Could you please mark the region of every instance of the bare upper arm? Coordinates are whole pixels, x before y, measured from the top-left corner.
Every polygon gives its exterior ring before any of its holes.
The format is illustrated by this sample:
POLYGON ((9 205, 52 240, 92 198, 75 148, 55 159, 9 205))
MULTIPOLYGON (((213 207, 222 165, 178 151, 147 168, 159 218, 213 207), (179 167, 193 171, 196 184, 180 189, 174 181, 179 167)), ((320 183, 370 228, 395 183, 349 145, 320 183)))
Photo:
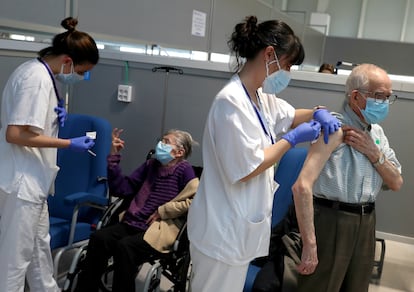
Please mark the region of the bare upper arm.
POLYGON ((343 142, 343 132, 341 128, 339 128, 338 131, 330 135, 329 138, 328 144, 325 144, 324 141, 323 136, 320 136, 316 143, 311 145, 302 170, 302 174, 309 179, 313 181, 316 180, 333 151, 343 142))

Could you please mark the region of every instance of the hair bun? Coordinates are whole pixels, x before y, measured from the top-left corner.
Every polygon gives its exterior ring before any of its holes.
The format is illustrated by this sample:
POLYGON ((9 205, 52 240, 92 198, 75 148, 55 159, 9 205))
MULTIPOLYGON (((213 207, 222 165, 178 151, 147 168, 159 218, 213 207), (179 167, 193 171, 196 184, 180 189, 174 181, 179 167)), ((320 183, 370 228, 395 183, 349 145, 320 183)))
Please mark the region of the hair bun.
POLYGON ((258 28, 257 29, 257 24, 258 20, 256 16, 249 16, 245 18, 246 24, 246 28, 249 35, 254 35, 256 32, 258 28))
POLYGON ((74 31, 75 30, 78 23, 78 20, 76 18, 70 17, 68 17, 61 21, 61 26, 66 29, 70 32, 74 31))

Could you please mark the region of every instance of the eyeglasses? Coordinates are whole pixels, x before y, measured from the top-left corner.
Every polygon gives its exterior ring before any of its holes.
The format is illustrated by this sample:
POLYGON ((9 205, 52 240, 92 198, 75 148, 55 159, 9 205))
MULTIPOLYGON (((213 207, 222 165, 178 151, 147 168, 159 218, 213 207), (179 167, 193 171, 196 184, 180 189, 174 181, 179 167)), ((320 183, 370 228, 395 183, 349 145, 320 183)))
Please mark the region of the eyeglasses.
POLYGON ((167 144, 173 146, 175 146, 179 148, 182 148, 182 146, 177 144, 173 144, 168 138, 164 138, 157 140, 165 144, 167 144))
POLYGON ((392 104, 396 101, 397 97, 398 96, 394 94, 386 95, 386 93, 382 92, 373 92, 361 90, 358 90, 358 92, 366 93, 369 97, 374 98, 376 103, 378 104, 389 103, 387 104, 392 104))

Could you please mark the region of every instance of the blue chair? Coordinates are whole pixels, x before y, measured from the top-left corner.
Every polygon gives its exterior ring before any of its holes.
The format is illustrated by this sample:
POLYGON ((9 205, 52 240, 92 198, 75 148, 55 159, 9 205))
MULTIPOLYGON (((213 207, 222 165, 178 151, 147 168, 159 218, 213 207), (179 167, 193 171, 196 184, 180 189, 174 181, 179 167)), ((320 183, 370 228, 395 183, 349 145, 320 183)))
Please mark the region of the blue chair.
POLYGON ((60 168, 55 183, 55 195, 48 198, 50 221, 51 248, 55 254, 54 260, 55 276, 56 277, 60 258, 63 252, 71 248, 74 244, 88 239, 91 232, 103 214, 103 210, 108 206, 108 195, 106 177, 106 159, 111 146, 111 136, 112 128, 108 121, 98 117, 76 114, 69 114, 64 127, 60 129, 59 138, 70 138, 83 136, 88 132, 96 132, 95 146, 91 149, 96 155, 86 152, 77 152, 67 149, 58 149, 57 163, 60 168))
MULTIPOLYGON (((293 196, 291 188, 293 184, 296 180, 305 160, 307 153, 307 148, 293 148, 288 151, 285 154, 281 159, 275 174, 275 179, 280 185, 278 189, 275 193, 272 212, 272 227, 278 224, 286 215, 289 207, 293 202, 293 196)), ((253 262, 249 265, 245 285, 243 291, 248 292, 252 291, 253 284, 257 274, 261 268, 261 267, 253 262)))

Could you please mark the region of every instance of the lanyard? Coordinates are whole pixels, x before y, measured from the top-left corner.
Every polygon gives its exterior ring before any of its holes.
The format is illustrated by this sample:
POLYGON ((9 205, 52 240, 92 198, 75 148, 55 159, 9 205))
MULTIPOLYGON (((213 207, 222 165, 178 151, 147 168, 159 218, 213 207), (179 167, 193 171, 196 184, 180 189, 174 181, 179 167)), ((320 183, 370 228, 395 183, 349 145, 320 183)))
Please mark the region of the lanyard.
POLYGON ((56 85, 55 79, 47 63, 43 61, 40 57, 36 58, 45 66, 51 78, 53 85, 57 100, 58 100, 59 105, 63 104, 63 100, 61 99, 58 91, 56 85))
MULTIPOLYGON (((267 136, 270 138, 272 144, 274 144, 274 140, 270 132, 270 128, 268 133, 267 129, 263 120, 263 117, 259 110, 257 108, 253 101, 252 101, 248 92, 244 84, 242 83, 243 88, 245 91, 247 97, 250 101, 260 122, 260 123, 265 134, 267 136)), ((256 96, 259 102, 260 102, 259 96, 258 95, 256 91, 256 96)))

